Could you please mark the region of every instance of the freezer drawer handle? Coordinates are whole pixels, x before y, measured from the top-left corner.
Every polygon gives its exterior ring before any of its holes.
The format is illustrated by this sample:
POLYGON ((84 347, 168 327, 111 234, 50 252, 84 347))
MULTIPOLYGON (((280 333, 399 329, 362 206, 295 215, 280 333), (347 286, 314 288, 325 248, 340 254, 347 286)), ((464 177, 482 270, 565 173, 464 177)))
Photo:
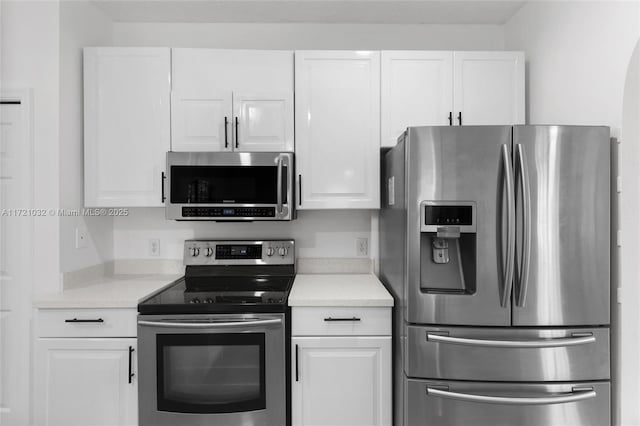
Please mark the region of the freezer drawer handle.
POLYGON ((266 319, 268 320, 246 321, 218 322, 211 322, 207 321, 199 322, 181 322, 159 321, 138 321, 138 325, 166 328, 213 328, 236 327, 259 326, 274 324, 280 324, 282 319, 266 319))
POLYGON ((501 397, 482 395, 468 394, 448 391, 427 387, 427 395, 439 397, 472 402, 496 404, 511 405, 545 405, 567 403, 589 399, 597 397, 594 388, 582 388, 578 391, 574 387, 573 392, 561 396, 545 397, 501 397))
POLYGON ((586 333, 576 337, 550 339, 534 340, 499 340, 473 339, 447 336, 429 333, 426 334, 427 341, 461 345, 491 347, 522 348, 546 348, 572 346, 592 343, 597 340, 593 334, 585 335, 586 333))

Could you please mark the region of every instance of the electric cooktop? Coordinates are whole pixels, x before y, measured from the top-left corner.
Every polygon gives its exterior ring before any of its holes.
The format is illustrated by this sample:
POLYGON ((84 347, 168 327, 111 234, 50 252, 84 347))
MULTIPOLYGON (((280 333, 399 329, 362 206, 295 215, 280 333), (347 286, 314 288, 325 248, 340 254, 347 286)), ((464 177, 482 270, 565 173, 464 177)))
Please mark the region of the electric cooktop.
POLYGON ((289 240, 243 241, 189 240, 185 244, 184 259, 185 267, 185 276, 139 303, 138 310, 140 314, 166 314, 189 313, 200 314, 240 312, 244 313, 275 312, 286 312, 287 300, 295 275, 294 241, 289 240))

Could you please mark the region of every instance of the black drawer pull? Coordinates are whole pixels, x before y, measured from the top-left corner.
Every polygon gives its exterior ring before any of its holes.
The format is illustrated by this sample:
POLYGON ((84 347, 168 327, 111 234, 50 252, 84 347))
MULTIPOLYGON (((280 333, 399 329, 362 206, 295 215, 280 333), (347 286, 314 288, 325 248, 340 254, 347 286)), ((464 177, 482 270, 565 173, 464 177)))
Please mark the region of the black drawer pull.
POLYGON ((74 319, 69 319, 65 320, 65 323, 104 323, 104 321, 102 318, 94 319, 82 319, 72 318, 74 319))
POLYGON ((361 321, 361 319, 356 317, 348 318, 337 318, 327 317, 329 318, 324 318, 324 321, 329 322, 336 322, 355 321, 361 321))

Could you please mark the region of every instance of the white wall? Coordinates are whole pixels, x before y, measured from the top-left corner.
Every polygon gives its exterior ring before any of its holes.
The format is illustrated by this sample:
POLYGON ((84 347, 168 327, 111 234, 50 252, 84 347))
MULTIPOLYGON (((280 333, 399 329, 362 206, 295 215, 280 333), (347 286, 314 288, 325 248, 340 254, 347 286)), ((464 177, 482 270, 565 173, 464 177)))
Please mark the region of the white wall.
POLYGON ((597 1, 544 1, 526 3, 505 25, 505 45, 507 49, 522 50, 526 52, 528 68, 528 115, 530 124, 597 124, 611 126, 615 136, 620 134, 624 80, 628 63, 638 35, 638 2, 597 1))
MULTIPOLYGON (((50 209, 59 207, 59 136, 59 3, 55 0, 31 2, 3 0, 0 4, 1 11, 0 32, 0 86, 4 89, 32 89, 33 99, 32 129, 34 148, 34 208, 50 209)), ((34 248, 34 258, 37 259, 38 267, 34 269, 34 280, 36 284, 36 291, 56 291, 59 285, 59 222, 56 216, 34 218, 34 233, 37 243, 34 248)))
MULTIPOLYGON (((569 2, 529 2, 505 25, 505 45, 507 49, 517 49, 526 51, 528 66, 528 83, 527 90, 528 122, 532 124, 577 124, 610 126, 614 137, 620 137, 623 124, 623 97, 625 89, 625 78, 632 51, 640 35, 640 2, 573 1, 569 2)), ((640 326, 637 312, 640 301, 638 261, 640 233, 637 217, 637 207, 640 199, 638 173, 640 154, 638 133, 628 130, 619 147, 619 173, 622 177, 623 189, 621 195, 619 217, 612 217, 613 224, 618 223, 624 237, 619 253, 613 252, 613 268, 620 262, 621 269, 612 273, 615 300, 618 284, 624 289, 619 313, 616 304, 612 312, 614 357, 621 348, 621 359, 614 359, 613 373, 621 372, 618 383, 620 399, 622 410, 615 415, 622 425, 640 426, 639 386, 640 373, 638 369, 640 326), (617 339, 619 333, 621 346, 617 339)), ((627 121, 638 122, 637 109, 627 106, 627 121)))
MULTIPOLYGON (((113 33, 113 23, 91 3, 79 1, 63 1, 60 6, 60 207, 67 209, 83 209, 83 95, 82 48, 86 46, 101 46, 110 45, 113 33)), ((60 218, 60 266, 62 273, 109 261, 113 258, 113 220, 109 217, 87 217, 67 216, 60 218), (88 235, 87 246, 80 249, 75 249, 75 231, 77 227, 88 235)))
POLYGON ((493 50, 502 49, 504 42, 502 25, 399 25, 377 24, 203 24, 165 23, 116 23, 114 43, 121 46, 132 45, 186 47, 242 48, 251 49, 354 49, 358 50, 403 49, 444 49, 493 50))
POLYGON ((625 369, 622 378, 622 394, 626 396, 622 409, 622 418, 625 425, 640 425, 640 408, 636 405, 640 396, 640 371, 637 366, 640 359, 640 312, 638 308, 640 297, 638 289, 640 273, 640 263, 637 258, 640 251, 640 233, 637 226, 629 226, 637 223, 640 209, 640 189, 637 166, 640 162, 640 41, 636 46, 627 74, 623 107, 622 138, 625 158, 623 172, 625 177, 629 176, 635 179, 634 183, 624 185, 622 194, 620 214, 622 224, 633 233, 624 237, 621 255, 623 298, 621 318, 624 333, 622 342, 622 365, 625 369))
MULTIPOLYGON (((154 46, 271 49, 444 49, 492 50, 502 49, 504 43, 502 26, 493 25, 446 25, 316 24, 217 24, 115 23, 113 44, 121 46, 154 46)), ((159 238, 161 242, 161 258, 178 259, 182 258, 182 243, 185 238, 295 238, 299 257, 356 257, 356 237, 370 237, 370 256, 375 259, 377 251, 377 214, 366 211, 301 211, 297 220, 290 223, 255 223, 247 225, 229 224, 172 222, 164 220, 162 209, 132 209, 130 217, 119 217, 114 220, 114 251, 116 259, 149 258, 149 238, 159 238)))

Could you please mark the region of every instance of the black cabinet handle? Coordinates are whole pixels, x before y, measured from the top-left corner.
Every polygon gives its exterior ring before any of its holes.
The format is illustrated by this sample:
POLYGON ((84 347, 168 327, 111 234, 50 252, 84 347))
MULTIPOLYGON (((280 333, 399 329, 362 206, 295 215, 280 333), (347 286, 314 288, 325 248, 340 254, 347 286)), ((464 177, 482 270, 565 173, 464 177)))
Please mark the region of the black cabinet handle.
POLYGON ((357 321, 361 321, 361 319, 356 317, 346 318, 337 318, 327 317, 329 318, 324 318, 324 321, 329 322, 338 322, 357 321))
POLYGON ((302 202, 302 178, 301 174, 299 174, 298 179, 298 190, 299 196, 298 201, 298 205, 301 206, 302 202))
POLYGON ((74 318, 72 319, 67 319, 66 318, 65 323, 104 323, 104 321, 102 318, 94 319, 80 319, 74 318))
POLYGON ((228 118, 226 115, 224 118, 224 130, 225 144, 225 148, 228 148, 228 118))
POLYGON ((449 112, 448 118, 449 122, 449 125, 452 126, 453 124, 453 117, 452 112, 449 112))
POLYGON ((164 203, 166 199, 165 194, 165 185, 166 175, 164 171, 161 174, 161 202, 164 203))
POLYGON ((238 148, 239 145, 238 138, 239 120, 238 117, 235 117, 235 148, 238 148))
POLYGON ((460 111, 457 117, 459 124, 460 125, 462 125, 462 115, 461 111, 460 111))
POLYGON ((295 379, 297 383, 299 380, 299 363, 298 358, 299 360, 298 353, 298 344, 296 344, 295 347, 295 379))
POLYGON ((132 355, 135 350, 132 346, 129 346, 129 366, 128 383, 130 384, 132 383, 132 379, 135 375, 136 374, 132 372, 132 355))

